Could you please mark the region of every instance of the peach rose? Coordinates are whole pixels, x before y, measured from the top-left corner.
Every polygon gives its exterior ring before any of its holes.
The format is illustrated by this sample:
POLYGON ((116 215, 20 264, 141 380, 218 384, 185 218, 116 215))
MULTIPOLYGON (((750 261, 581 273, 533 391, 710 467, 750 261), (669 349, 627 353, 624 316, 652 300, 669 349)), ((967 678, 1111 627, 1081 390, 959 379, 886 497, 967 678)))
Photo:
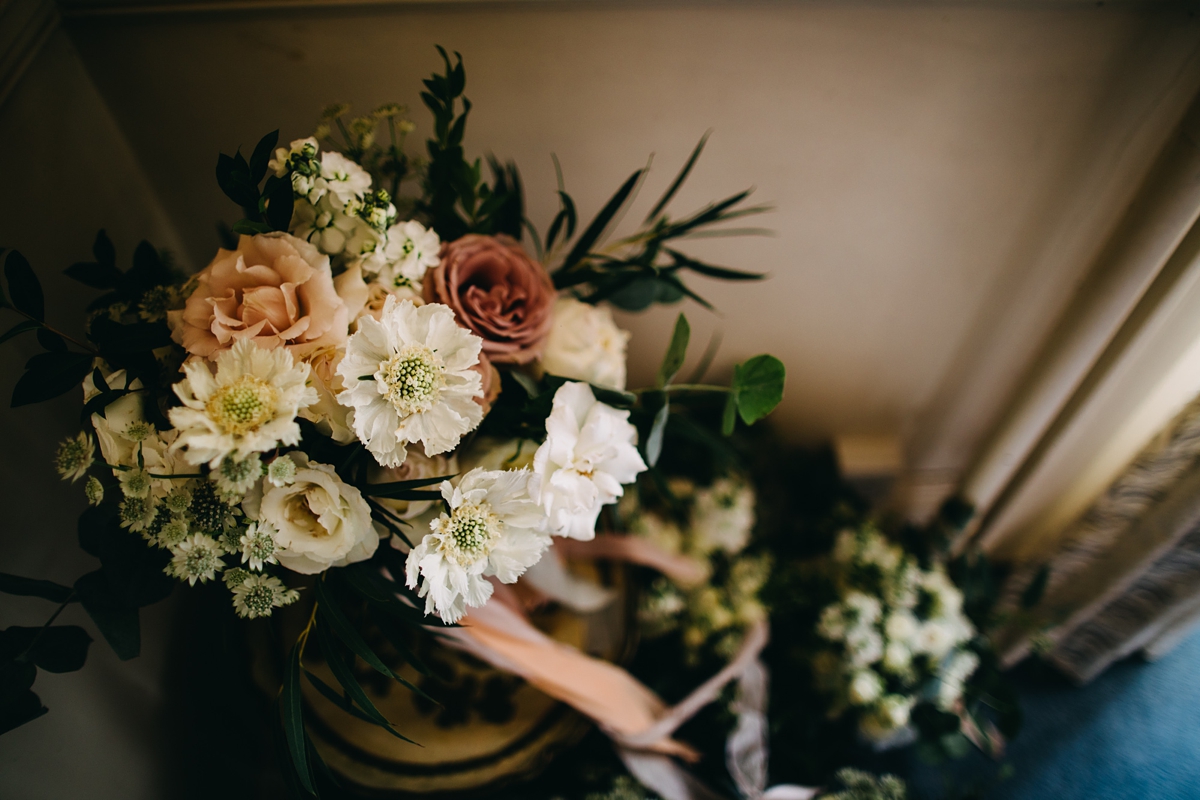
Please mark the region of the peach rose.
POLYGON ((556 293, 550 277, 544 268, 526 255, 517 241, 505 235, 489 236, 471 234, 442 246, 440 264, 425 275, 424 292, 426 301, 446 304, 454 310, 459 323, 483 339, 483 352, 493 361, 499 363, 527 363, 538 356, 553 323, 553 309, 556 293))
POLYGON ((267 349, 285 346, 298 358, 323 346, 340 344, 347 339, 350 310, 335 288, 329 260, 309 243, 286 234, 274 233, 240 237, 236 251, 220 249, 214 260, 195 277, 196 286, 182 310, 168 313, 173 339, 192 354, 211 359, 240 339, 251 338, 267 349))

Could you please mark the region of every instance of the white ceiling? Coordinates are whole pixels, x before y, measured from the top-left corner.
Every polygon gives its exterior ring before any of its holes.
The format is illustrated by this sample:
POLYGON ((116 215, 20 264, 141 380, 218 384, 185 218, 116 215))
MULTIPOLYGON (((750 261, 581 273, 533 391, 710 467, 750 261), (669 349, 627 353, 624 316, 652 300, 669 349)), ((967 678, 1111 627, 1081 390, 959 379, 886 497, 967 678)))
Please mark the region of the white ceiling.
MULTIPOLYGON (((214 220, 236 216, 211 177, 217 151, 252 147, 260 134, 279 126, 285 138, 309 134, 319 108, 334 100, 365 110, 390 99, 410 104, 420 137, 429 125, 417 96, 419 80, 438 65, 435 42, 464 53, 472 103, 467 150, 517 159, 525 179, 531 220, 544 228, 556 208, 551 153, 557 153, 582 213, 592 214, 628 174, 656 154, 641 210, 664 188, 704 130, 714 129, 707 152, 675 206, 682 210, 751 185, 779 210, 763 220, 777 231, 775 238, 696 242, 695 252, 727 265, 772 273, 768 283, 732 286, 697 280, 696 287, 722 310, 719 316, 687 307, 701 344, 714 327, 725 331, 720 367, 764 350, 780 355, 789 367, 789 391, 776 419, 791 438, 810 440, 844 432, 906 436, 910 459, 919 469, 958 471, 968 460, 1200 83, 1195 59, 1200 30, 1175 4, 664 4, 539 3, 409 6, 68 18, 69 30, 82 59, 147 171, 195 266, 206 262, 215 247, 214 220)), ((632 320, 634 379, 645 379, 659 359, 675 311, 661 310, 632 320)))

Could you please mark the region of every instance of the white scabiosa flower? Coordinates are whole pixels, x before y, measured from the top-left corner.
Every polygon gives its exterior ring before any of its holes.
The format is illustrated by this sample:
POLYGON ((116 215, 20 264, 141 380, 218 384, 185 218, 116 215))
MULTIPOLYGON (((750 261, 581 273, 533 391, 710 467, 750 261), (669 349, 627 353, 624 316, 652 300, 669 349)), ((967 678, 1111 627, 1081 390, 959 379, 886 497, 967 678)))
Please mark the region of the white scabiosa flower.
POLYGON ((287 589, 277 577, 248 574, 237 576, 232 583, 233 606, 239 617, 252 619, 271 615, 274 608, 282 607, 296 601, 299 595, 295 590, 287 589))
POLYGON ((636 448, 637 430, 628 420, 629 412, 618 410, 596 400, 591 388, 586 383, 568 382, 558 389, 553 400, 552 411, 546 423, 547 437, 535 454, 531 492, 548 514, 547 531, 553 534, 581 540, 594 539, 596 519, 602 506, 616 501, 623 493, 623 484, 632 483, 638 474, 648 469, 636 448))
POLYGON ((254 571, 262 571, 264 563, 278 563, 276 556, 277 547, 274 528, 267 522, 251 523, 239 541, 242 564, 248 564, 250 569, 254 571))
POLYGON ((585 303, 570 297, 564 297, 557 300, 554 307, 554 321, 541 356, 542 365, 548 373, 613 389, 624 390, 626 382, 626 349, 631 334, 618 328, 608 307, 585 303))
POLYGON ((442 495, 451 510, 429 523, 431 531, 409 554, 406 563, 407 583, 410 588, 419 588, 419 595, 426 600, 425 613, 435 613, 447 623, 457 622, 466 612, 467 607, 478 607, 487 601, 494 589, 486 577, 494 576, 503 583, 513 583, 532 565, 538 561, 549 544, 549 537, 539 531, 545 517, 528 492, 531 475, 527 470, 506 471, 475 468, 467 473, 455 487, 448 480, 441 485, 442 495))
POLYGON ((239 497, 247 492, 262 475, 263 468, 260 456, 256 453, 240 460, 228 455, 221 462, 219 467, 210 475, 222 492, 228 495, 239 497))
POLYGON ((210 537, 200 534, 193 534, 171 549, 173 558, 164 571, 168 574, 182 581, 186 580, 191 586, 198 582, 204 583, 214 578, 217 572, 225 567, 221 559, 224 551, 221 545, 210 537))
POLYGON ((387 231, 387 241, 382 253, 388 265, 380 271, 379 280, 394 289, 420 282, 428 269, 438 265, 441 242, 436 232, 410 220, 392 225, 387 231))
POLYGON ((388 298, 379 321, 367 316, 359 318, 357 332, 350 337, 345 356, 336 368, 346 387, 337 400, 354 411, 354 431, 383 467, 396 467, 404 462, 408 442, 422 442, 426 455, 433 456, 456 448, 462 436, 477 427, 483 418, 482 408, 474 399, 483 395, 480 373, 472 368, 478 363, 483 340, 456 324, 453 311, 446 305, 430 304, 418 307, 411 302, 388 298))
POLYGON ((64 440, 57 450, 55 465, 61 479, 75 481, 84 475, 94 462, 94 445, 91 437, 83 431, 75 436, 64 440))
POLYGON ((286 348, 265 350, 249 339, 243 339, 216 357, 216 375, 209 370, 208 361, 194 358, 184 364, 185 379, 172 387, 184 405, 169 410, 169 419, 179 434, 172 446, 172 452, 184 447, 186 460, 192 464, 208 463, 215 470, 227 456, 242 461, 252 454, 270 450, 278 444, 296 445, 301 437, 295 418, 299 409, 316 401, 316 392, 305 384, 310 369, 305 363, 296 364, 286 348))
POLYGON ((868 669, 863 669, 854 674, 848 688, 848 696, 851 703, 858 706, 864 706, 872 704, 882 695, 884 687, 883 681, 877 673, 868 669))

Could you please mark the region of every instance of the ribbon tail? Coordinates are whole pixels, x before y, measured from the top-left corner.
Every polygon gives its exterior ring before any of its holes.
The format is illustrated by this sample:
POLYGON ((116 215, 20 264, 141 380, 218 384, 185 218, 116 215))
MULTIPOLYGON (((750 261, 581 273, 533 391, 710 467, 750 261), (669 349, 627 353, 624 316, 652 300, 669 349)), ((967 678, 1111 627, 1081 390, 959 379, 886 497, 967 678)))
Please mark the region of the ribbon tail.
POLYGON ((724 796, 713 791, 697 778, 679 766, 666 755, 617 746, 617 753, 628 770, 642 785, 656 793, 664 800, 728 800, 724 796))

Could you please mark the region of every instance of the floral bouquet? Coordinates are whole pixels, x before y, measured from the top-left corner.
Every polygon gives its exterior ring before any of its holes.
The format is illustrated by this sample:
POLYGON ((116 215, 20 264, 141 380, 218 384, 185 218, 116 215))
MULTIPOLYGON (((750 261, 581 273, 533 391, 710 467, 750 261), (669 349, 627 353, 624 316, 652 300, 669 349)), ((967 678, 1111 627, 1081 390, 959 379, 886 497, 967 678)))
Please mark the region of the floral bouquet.
MULTIPOLYGON (((79 601, 121 659, 140 652, 138 609, 167 597, 177 583, 223 585, 236 616, 254 620, 304 600, 306 620, 283 667, 276 724, 288 773, 301 794, 316 794, 324 766, 306 731, 302 680, 347 713, 405 738, 371 701, 353 669, 359 661, 386 678, 406 683, 367 641, 365 619, 406 655, 408 636, 428 629, 508 664, 483 637, 522 576, 549 598, 572 603, 570 588, 596 592, 564 579, 555 544, 590 546, 643 563, 669 563, 671 555, 722 553, 731 583, 689 627, 695 637, 731 636, 762 613, 745 597, 759 567, 736 560, 745 537, 746 487, 736 482, 685 492, 702 537, 650 555, 596 529, 618 530, 613 506, 677 436, 720 442, 709 422, 727 434, 768 414, 783 397, 784 366, 766 354, 737 365, 728 386, 700 384, 709 359, 687 383, 674 382, 688 348, 689 326, 681 314, 652 388, 626 391, 626 334, 615 325, 609 305, 630 311, 697 296, 682 280, 687 272, 735 281, 762 277, 704 263, 682 252, 681 240, 764 208, 744 206, 745 191, 677 219, 665 210, 703 149, 703 140, 634 234, 604 246, 605 235, 631 202, 646 170, 637 170, 586 226, 578 225, 575 205, 559 179, 560 210, 540 237, 526 217, 517 167, 490 159, 491 181, 462 151, 467 113, 464 67, 441 51, 446 70, 424 81, 435 130, 421 159, 403 149, 412 127, 398 105, 350 119, 344 106, 328 110, 315 135, 279 148, 276 132, 263 137, 250 156, 220 156, 217 182, 244 213, 206 268, 187 278, 166 255, 143 242, 124 271, 103 231, 95 239, 94 260, 69 266, 66 274, 99 291, 78 338, 48 324, 40 282, 20 252, 8 251, 3 308, 21 318, 0 340, 34 332, 43 352, 31 358, 13 393, 13 407, 82 392, 81 431, 57 451, 58 474, 81 486, 91 506, 80 520, 80 543, 101 565, 70 586, 0 574, 0 591, 43 597, 64 607, 79 601), (329 685, 304 663, 314 644, 339 686, 329 685)), ((32 688, 38 668, 59 672, 82 667, 89 639, 75 626, 54 625, 58 611, 45 626, 3 631, 1 731, 46 712, 32 688)), ((624 678, 604 672, 646 704, 647 720, 663 710, 624 678)), ((686 752, 659 735, 642 743, 665 752, 686 752)), ((667 525, 648 513, 635 526, 667 525)), ((622 720, 598 720, 626 736, 622 720)))
POLYGON ((978 729, 964 712, 964 685, 981 664, 972 646, 978 633, 963 611, 963 596, 939 563, 924 568, 898 545, 889 542, 869 523, 853 529, 843 530, 837 537, 832 555, 834 578, 839 600, 822 610, 816 632, 828 646, 814 658, 813 669, 820 687, 832 697, 831 715, 836 717, 850 709, 857 715, 859 734, 879 748, 909 743, 917 737, 909 723, 916 705, 929 702, 942 711, 962 717, 964 733, 981 745, 978 729))

